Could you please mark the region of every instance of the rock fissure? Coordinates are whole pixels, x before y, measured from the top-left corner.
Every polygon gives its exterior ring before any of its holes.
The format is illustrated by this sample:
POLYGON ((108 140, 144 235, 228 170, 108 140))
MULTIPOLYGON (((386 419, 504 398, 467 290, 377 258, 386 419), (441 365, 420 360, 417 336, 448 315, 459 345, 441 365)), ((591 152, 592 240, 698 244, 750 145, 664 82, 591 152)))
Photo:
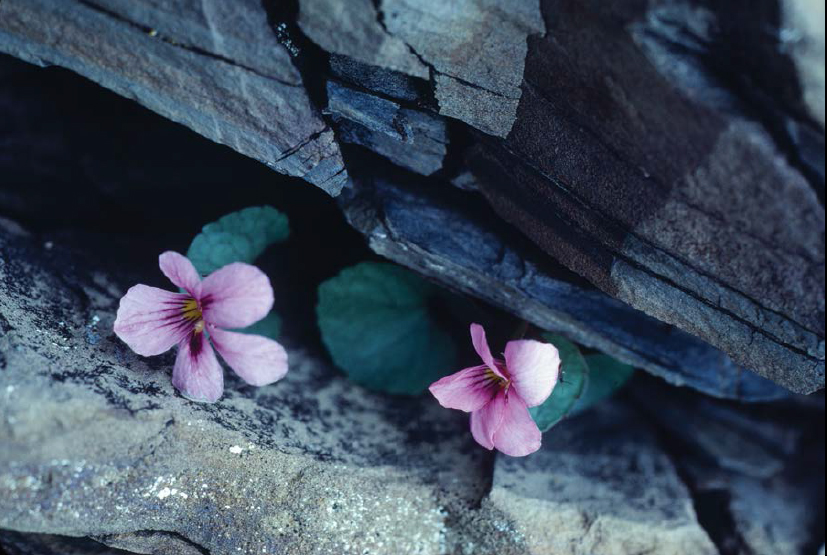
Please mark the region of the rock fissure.
MULTIPOLYGON (((755 375, 733 368, 727 377, 720 375, 709 384, 703 385, 688 376, 686 366, 695 369, 709 365, 700 361, 690 362, 706 349, 700 344, 679 356, 668 349, 661 351, 638 345, 646 329, 661 347, 672 343, 670 329, 660 326, 650 330, 646 317, 639 313, 618 314, 615 307, 601 302, 599 296, 591 300, 601 307, 589 308, 581 297, 573 314, 591 314, 596 311, 614 321, 625 330, 638 330, 634 336, 613 333, 606 329, 596 338, 581 319, 565 316, 568 295, 559 290, 553 303, 562 313, 549 314, 543 306, 544 292, 557 280, 539 268, 526 239, 525 251, 513 249, 521 243, 510 235, 498 236, 505 231, 491 226, 495 219, 489 206, 472 217, 468 210, 472 205, 466 193, 456 192, 456 203, 448 203, 446 199, 437 200, 420 187, 387 184, 378 185, 360 178, 355 181, 355 189, 339 201, 351 224, 367 236, 373 249, 379 253, 446 283, 450 287, 470 293, 483 286, 499 293, 486 297, 487 301, 512 312, 544 329, 561 331, 594 348, 608 352, 678 384, 688 384, 714 395, 722 395, 721 386, 734 380, 739 384, 723 388, 738 397, 756 395, 755 375), (437 240, 430 225, 431 220, 441 230, 446 222, 464 223, 451 227, 459 243, 468 245, 469 253, 458 251, 437 240), (485 268, 497 268, 495 273, 480 271, 480 258, 485 268), (408 217, 417 222, 416 232, 407 223, 408 217), (396 205, 405 206, 410 215, 401 214, 396 205)), ((584 290, 576 290, 587 296, 594 295, 584 290)))

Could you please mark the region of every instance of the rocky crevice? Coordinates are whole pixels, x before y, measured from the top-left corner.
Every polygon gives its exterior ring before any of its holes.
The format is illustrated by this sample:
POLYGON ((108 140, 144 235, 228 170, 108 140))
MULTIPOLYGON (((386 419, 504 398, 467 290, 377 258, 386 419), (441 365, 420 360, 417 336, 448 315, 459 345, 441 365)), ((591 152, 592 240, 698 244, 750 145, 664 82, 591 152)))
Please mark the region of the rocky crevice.
MULTIPOLYGON (((259 391, 229 379, 227 395, 219 406, 194 406, 175 396, 168 382, 169 358, 137 359, 108 334, 119 291, 158 270, 132 269, 101 251, 93 261, 78 255, 125 231, 115 216, 101 229, 74 229, 80 220, 145 203, 134 166, 183 168, 181 160, 220 161, 232 183, 252 178, 250 187, 211 187, 203 200, 163 191, 192 210, 167 216, 164 238, 144 247, 136 234, 122 237, 124 249, 148 260, 178 241, 184 250, 192 231, 227 207, 274 202, 269 194, 302 186, 277 174, 234 171, 237 160, 196 144, 195 138, 154 121, 137 143, 172 135, 184 154, 172 163, 143 147, 108 171, 96 166, 115 130, 89 155, 27 124, 45 109, 34 99, 12 96, 6 132, 43 162, 28 169, 25 156, 0 157, 0 169, 34 177, 0 193, 0 212, 52 232, 41 237, 3 220, 0 253, 0 433, 17 455, 0 463, 1 527, 96 537, 109 545, 137 551, 466 552, 782 552, 807 550, 823 543, 823 489, 823 430, 802 434, 823 419, 823 397, 799 398, 746 369, 754 368, 795 392, 823 388, 823 333, 807 275, 785 273, 783 264, 768 263, 779 283, 733 280, 729 266, 749 275, 740 249, 777 252, 779 261, 823 262, 823 248, 811 226, 823 221, 823 196, 814 200, 819 178, 794 160, 806 156, 804 143, 786 142, 777 122, 808 119, 799 111, 773 111, 779 97, 750 96, 725 79, 727 59, 708 64, 721 46, 713 41, 688 54, 639 27, 609 25, 647 17, 624 3, 542 1, 545 33, 526 33, 525 71, 506 85, 489 76, 451 71, 452 54, 420 46, 405 0, 333 3, 367 28, 326 11, 326 0, 240 1, 234 7, 250 17, 241 42, 197 1, 179 4, 180 32, 170 33, 148 3, 107 0, 1 2, 0 49, 31 61, 62 64, 278 171, 310 181, 338 198, 303 197, 284 208, 299 227, 327 229, 330 241, 302 239, 323 261, 307 263, 307 253, 264 263, 298 298, 285 301, 285 314, 311 314, 314 295, 307 285, 371 254, 336 248, 352 230, 328 224, 344 217, 378 255, 396 261, 458 292, 483 300, 482 320, 507 319, 504 311, 626 361, 685 390, 640 377, 620 399, 560 424, 537 457, 511 461, 477 449, 467 435, 467 423, 424 399, 392 400, 360 390, 337 374, 321 351, 314 325, 299 318, 286 340, 295 366, 287 383, 259 391), (474 107, 477 92, 508 117, 507 101, 518 101, 507 131, 487 129, 479 115, 446 111, 453 101, 474 107), (664 84, 663 68, 688 58, 703 81, 664 84), (87 208, 63 196, 73 175, 91 183, 87 208), (111 49, 92 50, 83 29, 87 17, 99 23, 111 49), (362 43, 378 30, 390 49, 382 55, 341 45, 362 43), (57 22, 69 25, 61 40, 80 49, 85 58, 74 57, 48 35, 57 22), (150 49, 159 65, 124 62, 130 50, 150 49), (94 509, 102 501, 128 509, 122 519, 94 509), (89 446, 102 429, 116 435, 111 446, 89 446), (65 227, 64 245, 45 248, 58 226, 65 227), (298 279, 279 269, 299 265, 311 277, 298 279), (753 407, 711 400, 693 390, 719 399, 767 403, 753 407), (57 503, 81 516, 54 513, 57 503), (174 72, 167 80, 153 78, 160 69, 174 72), (198 454, 195 468, 179 454, 198 454), (202 80, 211 85, 195 91, 187 85, 202 80), (60 210, 48 209, 51 191, 60 210)), ((499 21, 503 50, 488 61, 505 64, 524 30, 539 28, 531 13, 501 14, 493 0, 453 13, 471 31, 499 21)), ((466 53, 483 50, 473 37, 460 45, 436 23, 421 19, 446 44, 466 53)), ((680 30, 699 24, 691 10, 673 22, 680 30)), ((806 121, 806 132, 823 143, 823 130, 806 121)))
MULTIPOLYGON (((795 206, 801 176, 760 126, 745 127, 743 103, 720 79, 721 67, 687 61, 652 37, 673 37, 677 29, 699 29, 704 61, 713 56, 720 42, 704 36, 703 10, 689 10, 676 0, 668 25, 647 11, 585 3, 578 7, 551 0, 504 15, 495 1, 446 7, 442 19, 429 17, 401 0, 330 5, 324 0, 295 0, 291 3, 251 2, 239 6, 251 21, 250 36, 275 45, 283 65, 252 54, 259 44, 240 41, 201 5, 181 7, 186 26, 172 36, 154 9, 113 0, 85 0, 77 5, 135 29, 144 48, 185 45, 234 64, 233 70, 256 77, 291 71, 303 100, 286 91, 276 91, 289 111, 260 108, 272 92, 246 93, 231 101, 216 99, 216 109, 178 110, 171 103, 194 103, 182 73, 181 90, 167 91, 151 80, 136 93, 130 74, 103 84, 136 96, 147 105, 281 171, 301 176, 334 194, 351 181, 347 167, 359 172, 360 155, 344 160, 341 150, 354 143, 420 175, 436 189, 461 176, 488 200, 499 216, 531 238, 540 248, 603 290, 720 348, 737 362, 800 393, 823 387, 823 331, 811 316, 824 310, 811 292, 821 269, 795 263, 801 253, 810 261, 823 260, 823 239, 801 233, 805 222, 823 222, 823 207, 795 206), (503 116, 511 109, 474 99, 474 93, 502 92, 503 86, 524 89, 506 134, 475 132, 481 113, 503 116), (707 190, 720 192, 722 176, 761 188, 760 195, 772 195, 771 179, 786 183, 776 206, 751 202, 724 188, 718 207, 742 207, 710 211, 707 190), (664 87, 664 67, 672 62, 694 68, 675 89, 664 87), (614 46, 610 51, 600 40, 584 41, 582 37, 607 31, 607 21, 627 21, 625 32, 606 35, 614 46), (753 179, 743 162, 750 156, 768 160, 761 177, 753 179), (641 75, 635 80, 604 66, 614 56, 641 75), (354 47, 373 34, 386 39, 387 52, 354 47), (560 26, 567 16, 591 23, 579 37, 560 26), (746 248, 766 259, 770 244, 777 262, 757 266, 742 254, 746 248), (404 62, 401 48, 428 71, 428 83, 404 62), (443 29, 448 19, 469 28, 461 40, 443 29), (612 204, 605 201, 624 187, 637 191, 638 203, 621 196, 612 204), (313 123, 301 134, 284 117, 313 123), (421 25, 436 37, 421 49, 421 25), (508 67, 518 50, 526 71, 508 67), (567 55, 584 50, 577 65, 565 65, 567 55), (589 95, 565 96, 564 82, 589 95), (780 233, 768 234, 758 221, 772 221, 780 233), (469 64, 457 66, 456 52, 468 52, 469 64), (328 88, 336 87, 338 105, 332 108, 328 88), (551 83, 543 76, 571 74, 551 83), (589 84, 605 73, 605 84, 589 84), (452 89, 447 77, 466 92, 452 89), (687 212, 680 225, 674 218, 687 212), (709 152, 716 140, 723 146, 709 152), (579 106, 588 97, 591 107, 579 106)), ((91 75, 111 62, 102 58, 84 66, 56 51, 47 58, 91 75)), ((37 33, 34 22, 6 17, 6 37, 37 33)), ((82 27, 81 12, 50 7, 49 0, 37 0, 57 18, 70 17, 82 27)), ((45 48, 24 41, 13 46, 24 57, 45 48)), ((490 300, 493 293, 478 289, 472 293, 490 300)), ((452 276, 434 276, 456 287, 452 276)), ((10 14, 28 13, 13 4, 10 14)), ((722 22, 733 24, 726 14, 716 14, 722 22)), ((208 62, 193 58, 197 70, 208 62)), ((397 261, 412 265, 400 251, 397 261)), ((162 49, 158 56, 176 55, 162 49)))

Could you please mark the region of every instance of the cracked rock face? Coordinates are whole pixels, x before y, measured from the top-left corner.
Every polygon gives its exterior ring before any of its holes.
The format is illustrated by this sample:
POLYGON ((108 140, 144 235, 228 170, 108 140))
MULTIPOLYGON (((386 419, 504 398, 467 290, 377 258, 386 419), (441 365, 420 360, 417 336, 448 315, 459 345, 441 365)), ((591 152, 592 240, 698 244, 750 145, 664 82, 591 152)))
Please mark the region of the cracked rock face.
POLYGON ((466 0, 450 2, 394 0, 343 2, 332 0, 301 0, 300 27, 311 39, 329 52, 348 56, 362 63, 396 71, 415 77, 433 80, 440 114, 461 120, 486 133, 501 137, 507 136, 516 118, 529 34, 543 34, 544 26, 537 0, 466 0))
MULTIPOLYGON (((439 113, 428 81, 337 55, 314 79, 299 56, 293 59, 321 121, 341 146, 352 183, 336 200, 211 143, 71 74, 0 60, 1 212, 22 222, 0 221, 0 551, 101 553, 110 547, 139 553, 274 552, 403 552, 498 553, 613 551, 812 553, 823 543, 824 396, 799 398, 738 365, 724 352, 593 287, 500 218, 490 204, 494 174, 477 168, 500 142, 439 113), (563 423, 546 435, 541 453, 517 460, 485 452, 469 438, 466 419, 426 398, 404 399, 370 394, 344 380, 308 335, 317 281, 353 261, 338 251, 369 259, 360 236, 341 221, 340 209, 376 251, 441 282, 596 349, 613 354, 683 389, 640 373, 614 401, 563 423), (117 300, 133 283, 162 280, 153 261, 160 249, 185 249, 195 229, 230 209, 272 202, 290 215, 294 235, 275 260, 260 261, 277 286, 279 313, 305 333, 285 332, 293 370, 283 382, 259 390, 248 387, 227 373, 227 395, 218 405, 204 406, 178 398, 169 383, 173 354, 145 360, 132 354, 110 332, 117 300), (710 400, 697 392, 740 401, 783 400, 752 405, 710 400), (329 267, 313 270, 314 261, 331 259, 329 267)), ((280 56, 238 39, 264 19, 253 4, 233 15, 210 3, 213 31, 196 3, 98 1, 84 5, 101 25, 145 26, 157 30, 153 38, 186 37, 186 45, 271 72, 288 71, 280 56)), ((693 202, 710 211, 726 189, 700 189, 693 202)), ((717 213, 747 229, 767 212, 717 213)), ((771 221, 772 227, 790 246, 800 239, 794 223, 771 221)), ((657 282, 634 291, 642 299, 656 299, 664 285, 657 282)), ((6 28, 15 18, 0 19, 0 49, 11 44, 6 28)), ((721 163, 717 176, 748 170, 721 163)), ((152 73, 164 63, 152 57, 154 65, 130 68, 152 73)), ((502 184, 522 184, 519 168, 502 184)), ((676 208, 675 227, 687 223, 676 208)), ((779 219, 791 208, 774 206, 779 219)), ((781 320, 762 323, 768 332, 781 320)))
POLYGON ((348 180, 337 142, 311 102, 286 48, 279 43, 258 0, 231 3, 190 1, 179 3, 171 14, 166 4, 157 2, 122 2, 117 0, 80 2, 27 1, 4 1, 0 7, 0 41, 4 50, 32 63, 67 67, 120 94, 136 100, 151 109, 245 155, 255 158, 280 172, 305 179, 335 196, 348 180), (70 51, 60 48, 71 43, 70 51))
POLYGON ((331 80, 327 87, 329 100, 327 111, 337 123, 338 136, 341 141, 363 145, 402 167, 426 176, 433 174, 442 168, 448 142, 447 129, 444 119, 425 111, 409 109, 391 101, 345 87, 331 80))
POLYGON ((381 0, 380 4, 385 28, 393 35, 400 37, 432 68, 440 114, 459 119, 484 132, 499 137, 506 137, 512 129, 521 95, 520 87, 527 50, 527 36, 544 33, 544 25, 538 0, 465 0, 452 2, 409 0, 381 0))
POLYGON ((706 533, 698 524, 690 495, 667 456, 654 447, 652 431, 625 408, 607 405, 586 419, 575 419, 551 436, 538 454, 531 458, 497 458, 492 491, 486 502, 503 511, 514 520, 517 530, 525 536, 528 547, 534 554, 698 554, 713 553, 717 550, 706 533))
MULTIPOLYGON (((87 538, 82 538, 57 535, 30 533, 23 533, 5 530, 0 530, 0 545, 6 553, 15 554, 62 554, 67 555, 120 554, 124 552, 87 538)), ((180 552, 185 555, 188 552, 180 552)))
MULTIPOLYGON (((389 160, 378 179, 415 191, 410 173, 422 175, 422 187, 442 192, 450 182, 465 184, 491 205, 493 228, 505 220, 540 248, 539 264, 559 264, 574 272, 560 282, 583 293, 581 277, 620 302, 678 330, 665 359, 659 343, 627 337, 651 328, 622 330, 591 313, 586 323, 574 302, 561 311, 552 294, 502 292, 496 264, 475 280, 431 267, 428 274, 446 284, 494 302, 544 328, 563 331, 653 373, 718 396, 751 399, 778 397, 747 372, 752 371, 796 393, 811 393, 824 387, 824 170, 823 73, 824 38, 819 9, 779 0, 762 0, 754 11, 734 3, 710 5, 691 0, 660 0, 650 3, 552 0, 429 2, 390 0, 266 2, 161 2, 157 0, 4 0, 0 6, 0 49, 34 63, 62 65, 283 173, 303 178, 336 196, 346 184, 358 198, 371 190, 349 178, 389 160)), ((362 225, 372 244, 401 263, 422 270, 421 255, 404 248, 426 235, 416 228, 392 235, 395 246, 362 225)), ((451 211, 459 214, 465 201, 440 192, 438 202, 461 203, 451 211)), ((451 239, 427 234, 436 245, 451 239)))
MULTIPOLYGON (((602 524, 589 539, 597 547, 643 547, 622 521, 632 516, 653 547, 700 552, 713 551, 692 512, 685 490, 650 434, 606 432, 604 417, 584 416, 532 461, 534 472, 520 470, 528 461, 497 457, 492 481, 492 454, 476 446, 467 431, 467 419, 426 399, 399 399, 370 394, 333 372, 313 353, 288 346, 292 369, 286 380, 258 390, 228 376, 226 396, 215 405, 195 404, 177 396, 169 383, 172 354, 146 359, 134 355, 110 333, 118 296, 125 288, 118 276, 56 246, 48 248, 6 221, 0 239, 0 398, 0 529, 89 537, 116 548, 145 553, 305 553, 309 552, 382 553, 505 553, 547 550, 550 545, 536 538, 562 518, 575 532, 589 520, 602 524), (549 464, 554 495, 586 488, 576 501, 580 518, 550 510, 546 501, 524 499, 549 464), (618 518, 614 480, 648 482, 646 493, 634 493, 633 500, 659 500, 657 507, 642 507, 618 518), (626 459, 608 456, 636 452, 642 464, 631 474, 626 459), (586 471, 600 463, 602 480, 586 471), (559 488, 567 475, 571 489, 559 488), (562 457, 567 466, 547 460, 562 457)), ((611 412, 614 428, 634 428, 631 423, 611 412)), ((572 544, 555 535, 558 545, 585 551, 586 544, 572 544)))
POLYGON ((406 183, 393 183, 380 178, 360 178, 354 179, 354 188, 340 197, 339 202, 352 225, 366 235, 373 251, 468 293, 485 292, 486 301, 514 312, 544 329, 563 333, 581 343, 625 360, 678 386, 686 385, 716 397, 755 401, 785 397, 785 391, 771 382, 736 365, 722 352, 688 335, 655 320, 582 283, 572 283, 570 273, 557 265, 550 265, 535 247, 514 237, 512 230, 494 224, 496 217, 476 199, 445 184, 439 194, 430 188, 406 183))
MULTIPOLYGON (((606 292, 655 317, 698 336, 731 355, 736 362, 797 392, 810 393, 824 387, 824 209, 819 197, 825 179, 807 163, 806 147, 789 149, 796 140, 783 129, 811 128, 770 86, 747 88, 741 83, 755 76, 763 86, 767 75, 736 57, 752 31, 744 14, 699 9, 688 2, 658 2, 649 12, 626 3, 548 1, 542 3, 548 29, 545 38, 530 38, 524 90, 517 121, 505 143, 487 141, 470 165, 481 180, 481 189, 498 213, 532 238, 543 249, 606 292), (714 29, 733 29, 731 34, 717 36, 714 29)), ((816 128, 813 147, 823 152, 824 128, 816 128)), ((775 49, 769 59, 782 70, 789 70, 775 49)))
POLYGON ((759 405, 746 408, 707 398, 683 398, 673 391, 651 382, 637 384, 633 394, 646 418, 663 428, 670 447, 682 455, 674 460, 693 492, 700 511, 709 512, 706 523, 721 553, 780 554, 813 553, 821 542, 822 533, 816 533, 821 523, 824 509, 824 452, 819 443, 824 434, 824 397, 809 399, 797 397, 777 406, 771 411, 759 405))
POLYGON ((373 0, 358 0, 343 2, 336 0, 301 0, 298 24, 306 35, 328 52, 346 56, 368 65, 384 68, 422 79, 429 80, 429 69, 402 39, 389 33, 379 20, 380 16, 373 0))

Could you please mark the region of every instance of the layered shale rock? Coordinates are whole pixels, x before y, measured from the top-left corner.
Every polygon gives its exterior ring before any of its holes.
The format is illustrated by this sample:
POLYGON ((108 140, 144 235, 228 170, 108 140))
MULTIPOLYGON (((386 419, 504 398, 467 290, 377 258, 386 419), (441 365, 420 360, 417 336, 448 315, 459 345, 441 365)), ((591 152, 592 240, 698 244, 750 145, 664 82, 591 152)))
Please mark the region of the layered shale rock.
MULTIPOLYGON (((754 10, 736 4, 711 7, 688 0, 661 0, 649 4, 531 0, 503 3, 496 0, 425 3, 391 0, 356 2, 300 1, 294 4, 185 2, 172 7, 152 1, 93 0, 19 2, 7 0, 0 5, 0 49, 33 62, 64 65, 279 170, 303 178, 336 195, 353 172, 364 173, 365 157, 340 154, 353 143, 395 163, 380 179, 404 184, 403 169, 430 177, 422 186, 441 191, 447 181, 469 184, 505 219, 549 256, 617 300, 716 347, 696 373, 723 376, 722 387, 687 378, 685 383, 724 396, 747 368, 795 392, 810 393, 824 386, 824 182, 823 69, 824 35, 805 5, 764 0, 754 10)), ((512 309, 543 327, 568 331, 580 316, 535 296, 543 311, 518 310, 530 300, 518 297, 512 309)), ((664 377, 656 346, 634 354, 627 348, 608 351, 664 377)), ((472 286, 437 270, 432 277, 491 301, 501 296, 487 279, 472 286)), ((399 243, 394 249, 397 262, 420 268, 399 243)), ((617 344, 608 328, 588 345, 617 344)), ((351 183, 358 196, 365 187, 351 183)), ((439 202, 454 202, 439 192, 439 202)))
POLYGON ((446 123, 444 119, 425 111, 406 108, 392 101, 345 87, 334 81, 329 81, 327 89, 329 100, 327 112, 337 124, 338 138, 343 142, 359 144, 385 157, 402 167, 426 176, 433 174, 442 168, 447 149, 448 139, 446 123))
POLYGON ((679 386, 686 385, 716 397, 754 401, 784 397, 784 391, 771 382, 736 365, 721 351, 677 329, 667 326, 579 281, 566 269, 549 261, 541 251, 498 222, 492 211, 477 199, 444 183, 436 190, 414 178, 399 182, 361 176, 354 179, 354 187, 340 196, 340 203, 351 224, 366 235, 374 251, 464 292, 479 295, 492 304, 513 312, 544 329, 562 333, 583 344, 613 355, 679 386))
POLYGON ((795 397, 824 387, 824 6, 785 0, 713 4, 691 0, 607 2, 597 0, 327 1, 0 0, 0 50, 36 64, 62 66, 281 173, 311 182, 337 199, 272 172, 243 185, 251 172, 236 172, 237 156, 147 113, 134 114, 92 85, 59 76, 61 96, 45 94, 43 82, 25 77, 37 68, 0 61, 0 216, 14 216, 0 227, 0 547, 72 547, 71 535, 90 552, 104 545, 134 552, 743 552, 814 552, 823 544, 824 397, 795 397), (110 333, 117 301, 128 286, 147 277, 97 245, 119 241, 125 253, 158 253, 224 210, 272 200, 266 193, 297 186, 304 195, 289 212, 291 224, 309 229, 297 250, 309 250, 270 267, 297 267, 278 308, 294 321, 314 303, 308 258, 335 258, 347 231, 340 212, 376 252, 439 282, 663 378, 638 377, 619 398, 562 424, 545 435, 541 453, 517 460, 485 452, 469 439, 466 420, 425 398, 399 399, 368 393, 337 374, 312 338, 286 336, 292 371, 282 383, 255 390, 228 376, 225 399, 207 407, 178 398, 169 383, 170 356, 143 360, 130 352, 110 333), (30 224, 76 238, 65 246, 26 231, 30 224), (101 218, 110 211, 125 219, 114 236, 101 218), (76 111, 71 99, 84 99, 94 110, 76 111), (164 245, 143 245, 162 233, 164 245))
POLYGON ((330 52, 347 56, 362 63, 432 81, 440 114, 459 119, 486 133, 501 137, 507 136, 515 120, 521 93, 520 87, 527 50, 526 36, 542 33, 544 28, 537 0, 514 2, 506 0, 465 0, 454 2, 394 0, 343 2, 332 0, 301 0, 300 27, 312 40, 330 52))
POLYGON ((87 1, 3 2, 0 11, 0 49, 38 65, 62 65, 214 140, 292 176, 299 176, 335 195, 348 180, 336 139, 311 102, 287 49, 280 44, 259 2, 179 2, 172 8, 155 2, 87 1))
POLYGON ((819 198, 825 178, 812 170, 804 153, 819 149, 823 169, 824 130, 789 98, 789 91, 778 91, 763 65, 738 57, 751 48, 766 55, 779 76, 793 67, 784 60, 780 28, 769 3, 765 11, 753 16, 728 7, 714 11, 686 2, 656 2, 647 11, 631 3, 548 1, 543 4, 548 31, 544 38, 531 38, 520 111, 511 134, 504 142, 486 141, 471 163, 493 208, 549 253, 606 292, 655 317, 701 337, 731 355, 735 361, 795 391, 808 393, 824 387, 824 210, 819 198), (786 129, 809 129, 805 145, 797 145, 786 129), (757 25, 769 26, 776 33, 769 41, 759 42, 757 25))

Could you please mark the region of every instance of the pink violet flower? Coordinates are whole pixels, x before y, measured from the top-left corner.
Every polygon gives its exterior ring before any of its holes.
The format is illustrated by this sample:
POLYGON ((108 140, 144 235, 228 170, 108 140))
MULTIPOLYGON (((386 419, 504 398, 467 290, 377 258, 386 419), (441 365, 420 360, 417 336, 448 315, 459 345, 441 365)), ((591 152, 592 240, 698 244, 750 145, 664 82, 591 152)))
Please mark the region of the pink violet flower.
POLYGON ((459 371, 432 384, 429 389, 443 407, 471 413, 470 426, 473 437, 481 445, 490 450, 494 449, 511 456, 524 456, 539 450, 541 443, 541 433, 529 413, 528 408, 540 405, 550 396, 558 380, 561 364, 558 351, 552 344, 529 340, 518 340, 507 342, 503 360, 495 360, 492 356, 483 327, 473 323, 470 328, 473 346, 484 364, 459 371))
POLYGON ((192 263, 180 253, 169 251, 159 255, 160 269, 171 282, 187 293, 176 293, 140 284, 132 287, 121 300, 114 326, 115 334, 135 352, 143 356, 158 355, 177 345, 178 349, 171 383, 188 399, 201 402, 216 402, 223 393, 223 370, 215 355, 213 345, 225 362, 246 382, 255 386, 263 386, 281 379, 288 372, 287 353, 279 343, 261 336, 230 331, 248 326, 264 318, 274 305, 274 294, 268 277, 256 267, 242 263, 233 263, 219 269, 202 280, 192 263))

